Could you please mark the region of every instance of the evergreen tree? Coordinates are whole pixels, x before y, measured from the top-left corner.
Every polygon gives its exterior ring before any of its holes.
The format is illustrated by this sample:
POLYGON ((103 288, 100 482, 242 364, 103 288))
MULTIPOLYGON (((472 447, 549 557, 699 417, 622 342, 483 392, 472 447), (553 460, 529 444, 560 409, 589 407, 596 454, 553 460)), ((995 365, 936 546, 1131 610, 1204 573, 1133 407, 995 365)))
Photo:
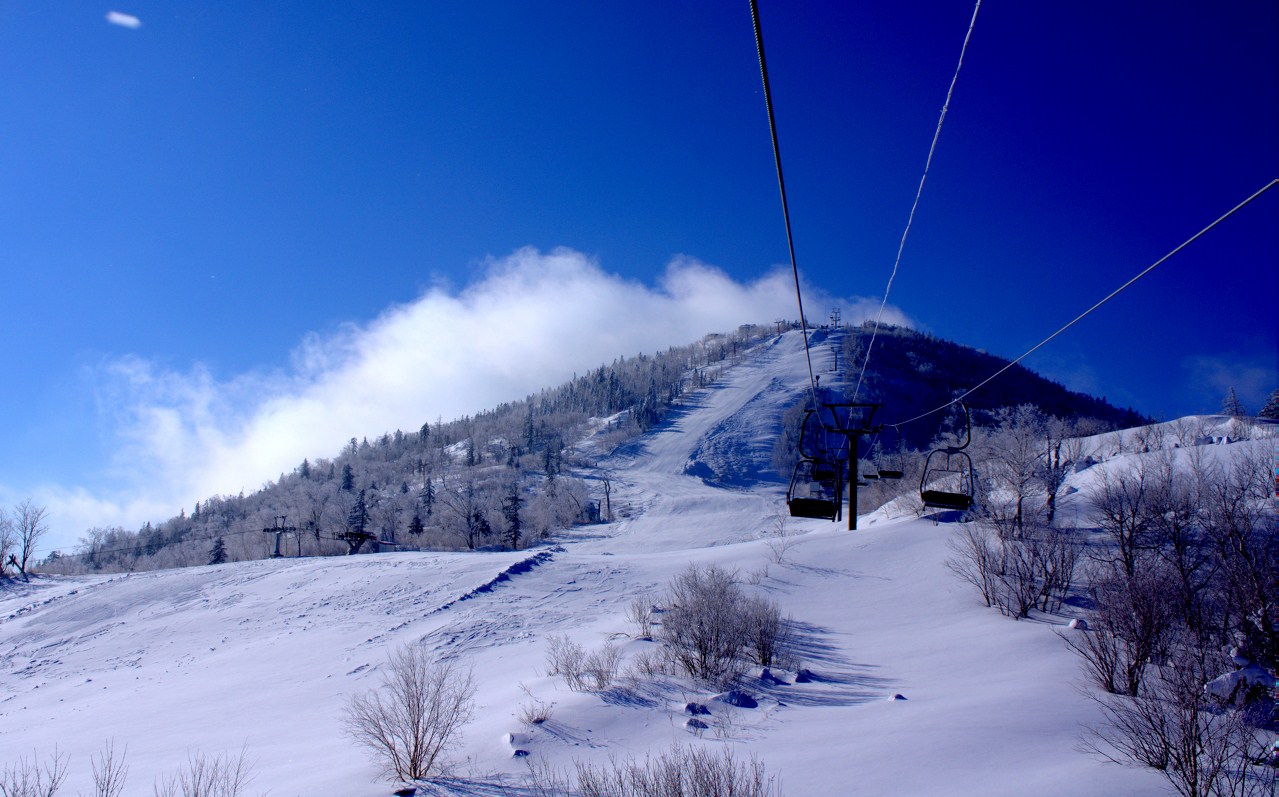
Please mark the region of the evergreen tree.
POLYGON ((1221 408, 1222 414, 1237 418, 1247 415, 1247 409, 1238 398, 1232 385, 1223 400, 1221 408))
POLYGON ((427 517, 431 517, 433 512, 433 507, 435 500, 435 492, 433 486, 431 477, 427 476, 424 485, 419 493, 418 499, 425 512, 427 517))
POLYGON ((1266 403, 1260 412, 1258 417, 1279 420, 1279 389, 1272 391, 1266 403))
POLYGON ((354 480, 353 471, 349 463, 343 465, 343 471, 341 488, 343 491, 352 492, 354 489, 354 480))
POLYGON ((304 479, 310 479, 311 475, 311 467, 308 459, 305 459, 299 468, 299 475, 304 479))
POLYGON ((366 532, 369 519, 365 490, 362 489, 357 498, 348 515, 348 526, 350 530, 358 534, 362 534, 366 532))
POLYGON ((408 530, 411 535, 418 536, 424 533, 424 524, 420 514, 421 513, 415 512, 410 522, 408 530))
POLYGON ((479 507, 475 507, 472 511, 468 521, 469 532, 472 543, 476 540, 482 540, 492 534, 492 529, 487 519, 479 507))
POLYGON ((503 516, 506 522, 506 538, 508 543, 513 550, 518 550, 520 545, 522 526, 519 512, 524 503, 519 493, 518 482, 513 482, 509 494, 503 499, 502 506, 503 516))
POLYGON ((223 537, 219 536, 215 540, 213 545, 209 552, 209 560, 208 564, 213 565, 219 565, 225 563, 226 559, 226 551, 223 537))

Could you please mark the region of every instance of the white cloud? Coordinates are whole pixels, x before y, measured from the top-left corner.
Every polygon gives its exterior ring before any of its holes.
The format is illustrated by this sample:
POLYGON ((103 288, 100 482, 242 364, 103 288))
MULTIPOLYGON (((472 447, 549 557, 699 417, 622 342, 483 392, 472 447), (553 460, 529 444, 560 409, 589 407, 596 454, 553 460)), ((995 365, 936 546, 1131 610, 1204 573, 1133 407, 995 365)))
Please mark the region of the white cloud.
POLYGON ((131 29, 136 29, 140 28, 142 23, 138 17, 125 13, 112 10, 106 14, 106 20, 111 24, 131 29))
MULTIPOLYGON (((333 457, 350 437, 374 436, 396 429, 414 430, 437 417, 451 419, 520 398, 611 360, 695 341, 708 332, 729 331, 744 323, 797 317, 790 271, 779 270, 754 282, 739 283, 721 271, 684 255, 673 260, 655 288, 605 272, 590 258, 566 248, 545 253, 526 247, 502 259, 489 259, 481 280, 457 293, 436 287, 409 303, 391 307, 366 325, 350 324, 330 336, 309 335, 291 355, 289 372, 245 374, 221 383, 200 365, 180 374, 134 356, 117 359, 99 372, 98 407, 118 445, 112 465, 118 492, 52 488, 44 492, 68 543, 89 526, 119 524, 134 528, 146 519, 159 520, 210 495, 251 491, 295 467, 305 457, 333 457)), ((878 299, 833 300, 806 286, 806 312, 818 322, 836 305, 847 322, 875 316, 878 299)), ((887 322, 909 325, 910 320, 892 306, 884 313, 887 322)))

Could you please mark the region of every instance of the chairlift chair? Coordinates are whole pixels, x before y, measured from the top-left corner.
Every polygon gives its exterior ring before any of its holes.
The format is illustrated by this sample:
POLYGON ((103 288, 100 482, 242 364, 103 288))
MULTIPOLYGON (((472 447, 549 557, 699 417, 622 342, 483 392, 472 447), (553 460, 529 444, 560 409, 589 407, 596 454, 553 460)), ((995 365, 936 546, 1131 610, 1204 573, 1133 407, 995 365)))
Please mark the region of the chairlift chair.
MULTIPOLYGON (((904 457, 901 444, 900 433, 896 432, 893 433, 897 440, 896 452, 897 453, 887 456, 889 467, 878 467, 877 474, 880 479, 889 480, 898 480, 904 477, 904 457)), ((881 451, 885 450, 881 447, 881 451)))
POLYGON ((965 418, 965 438, 962 445, 942 447, 931 451, 925 461, 920 483, 920 497, 925 507, 949 510, 967 511, 974 506, 975 480, 972 460, 965 450, 971 442, 971 419, 967 406, 960 402, 965 418))
POLYGON ((958 450, 941 449, 930 452, 925 463, 924 473, 921 479, 921 499, 925 507, 964 511, 971 509, 974 502, 973 466, 968 453, 958 450), (938 463, 935 467, 932 459, 940 456, 938 463))
POLYGON ((791 516, 835 521, 840 517, 842 508, 842 470, 837 462, 809 460, 805 459, 796 464, 787 492, 786 499, 791 516))

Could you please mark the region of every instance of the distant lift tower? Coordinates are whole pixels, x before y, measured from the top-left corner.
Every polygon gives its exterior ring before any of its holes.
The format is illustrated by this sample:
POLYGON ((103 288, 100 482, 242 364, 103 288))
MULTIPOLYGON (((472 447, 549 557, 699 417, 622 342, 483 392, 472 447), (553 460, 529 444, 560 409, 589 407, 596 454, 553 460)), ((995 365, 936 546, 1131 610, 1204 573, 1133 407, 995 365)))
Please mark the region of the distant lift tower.
POLYGON ((297 528, 286 525, 287 516, 275 516, 272 527, 263 528, 263 533, 275 533, 275 547, 271 558, 279 558, 283 557, 281 550, 281 539, 284 534, 296 534, 297 528))

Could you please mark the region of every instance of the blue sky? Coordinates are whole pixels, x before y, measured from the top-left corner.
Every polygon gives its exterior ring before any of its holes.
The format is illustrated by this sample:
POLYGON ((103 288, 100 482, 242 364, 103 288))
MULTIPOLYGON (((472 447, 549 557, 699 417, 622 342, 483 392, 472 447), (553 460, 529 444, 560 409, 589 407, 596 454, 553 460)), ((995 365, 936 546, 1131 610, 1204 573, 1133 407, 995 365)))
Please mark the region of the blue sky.
MULTIPOLYGON (((330 456, 346 438, 479 410, 611 359, 795 311, 777 270, 787 256, 747 3, 256 2, 99 4, 0 0, 0 261, 7 299, 0 317, 0 501, 31 495, 49 505, 60 536, 71 539, 86 527, 164 518, 205 495, 252 489, 308 456, 330 456), (108 22, 110 9, 137 17, 137 28, 108 22)), ((895 319, 1000 355, 1014 357, 1279 174, 1279 7, 1273 1, 1114 3, 1101 7, 985 0, 890 301, 895 319)), ((965 2, 760 2, 800 269, 817 319, 837 305, 856 317, 881 297, 973 7, 965 2)), ((1278 383, 1279 189, 1273 190, 1027 362, 1052 378, 1156 416, 1214 410, 1231 384, 1254 410, 1278 383)))

